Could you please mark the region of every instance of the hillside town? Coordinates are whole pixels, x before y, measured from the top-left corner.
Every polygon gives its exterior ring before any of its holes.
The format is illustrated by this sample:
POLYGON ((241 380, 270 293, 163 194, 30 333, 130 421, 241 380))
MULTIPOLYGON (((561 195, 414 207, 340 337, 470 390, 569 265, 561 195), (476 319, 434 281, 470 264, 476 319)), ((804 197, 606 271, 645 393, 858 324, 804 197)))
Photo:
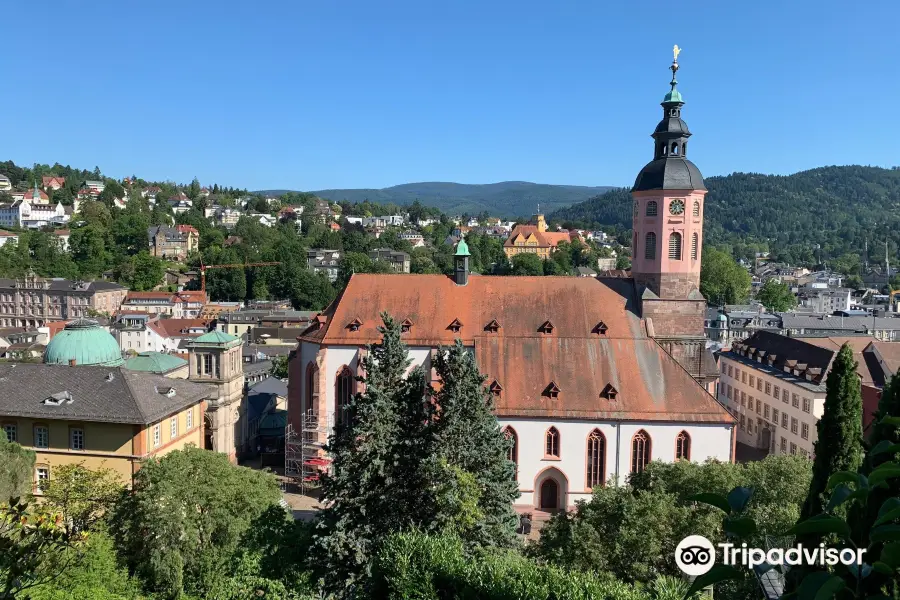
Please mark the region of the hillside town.
MULTIPOLYGON (((263 517, 261 501, 282 511, 277 536, 318 522, 329 534, 306 533, 318 582, 293 580, 270 565, 265 578, 312 595, 314 588, 348 599, 368 585, 376 555, 362 541, 370 518, 386 531, 410 515, 410 532, 438 513, 455 523, 452 535, 491 547, 529 546, 540 560, 527 568, 546 569, 580 527, 602 537, 585 509, 613 499, 630 485, 650 497, 649 476, 676 479, 673 469, 730 469, 735 485, 768 469, 803 473, 772 485, 800 485, 801 490, 772 496, 801 506, 832 431, 835 406, 859 404, 839 423, 858 444, 881 434, 885 398, 893 398, 900 361, 900 286, 886 246, 884 264, 863 264, 852 272, 825 261, 793 266, 758 252, 754 260, 737 260, 704 241, 708 191, 699 167, 689 160, 677 51, 645 166, 635 165, 630 228, 583 228, 540 211, 515 220, 490 215, 448 214, 421 204, 352 203, 299 192, 255 193, 203 183, 152 182, 133 176, 118 179, 59 165, 9 168, 0 163, 0 269, 0 418, 6 443, 34 455, 18 490, 42 506, 55 504, 72 471, 103 480, 132 500, 96 509, 132 522, 114 538, 126 548, 168 500, 154 496, 168 464, 203 481, 212 473, 247 496, 255 519, 263 517), (448 481, 455 487, 445 498, 417 500, 448 481), (380 484, 391 490, 389 503, 371 498, 380 484), (443 439, 444 450, 429 450, 432 439, 443 439)), ((132 551, 129 565, 160 598, 188 597, 166 591, 170 567, 144 566, 132 551)), ((749 575, 733 597, 778 598, 791 582, 749 575)), ((762 509, 755 517, 790 526, 802 515, 762 509)), ((231 597, 263 597, 270 582, 243 587, 231 597)), ((148 542, 155 556, 177 540, 167 532, 148 542)), ((650 576, 620 583, 640 595, 650 576)), ((86 521, 67 524, 88 532, 94 510, 86 521)), ((610 562, 605 571, 619 577, 624 572, 610 562)), ((572 549, 580 567, 591 561, 572 549)), ((610 584, 597 575, 596 590, 610 584)))

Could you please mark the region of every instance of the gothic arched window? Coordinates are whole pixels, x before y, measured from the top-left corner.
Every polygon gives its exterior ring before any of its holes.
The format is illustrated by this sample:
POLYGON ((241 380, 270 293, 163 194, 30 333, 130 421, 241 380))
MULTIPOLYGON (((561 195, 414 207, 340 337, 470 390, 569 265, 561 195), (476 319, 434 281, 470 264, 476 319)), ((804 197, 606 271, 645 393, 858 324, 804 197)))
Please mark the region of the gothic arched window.
POLYGON ((655 259, 656 251, 656 235, 653 231, 646 234, 645 245, 645 259, 655 259))
POLYGON ((668 255, 669 259, 681 260, 682 256, 682 238, 680 233, 675 232, 670 235, 669 242, 669 248, 668 255))
POLYGON ((560 458, 560 436, 558 430, 554 427, 550 427, 545 434, 545 457, 560 458))
POLYGON ((339 372, 336 377, 335 384, 335 423, 347 426, 349 424, 350 414, 348 409, 352 396, 353 377, 352 373, 348 367, 344 366, 339 372))
POLYGON ((693 233, 691 243, 691 259, 695 261, 698 257, 699 238, 697 233, 693 233))
POLYGON ((645 430, 639 430, 632 439, 632 450, 631 473, 637 473, 643 472, 651 459, 651 439, 645 430))
POLYGON ((651 200, 647 203, 646 212, 646 216, 657 216, 658 212, 658 205, 656 201, 651 200))
POLYGON ((506 426, 503 431, 504 437, 512 443, 508 450, 507 459, 515 464, 515 470, 514 479, 517 479, 518 465, 518 437, 515 431, 512 427, 506 426))
POLYGON ((693 213, 692 213, 694 217, 699 217, 700 215, 700 205, 699 201, 694 201, 693 206, 693 213))
POLYGON ((691 440, 689 434, 685 431, 681 431, 676 438, 676 449, 675 454, 676 460, 690 460, 690 452, 691 440))
POLYGON ((605 485, 605 438, 599 430, 595 428, 588 437, 587 444, 586 482, 588 488, 605 485))

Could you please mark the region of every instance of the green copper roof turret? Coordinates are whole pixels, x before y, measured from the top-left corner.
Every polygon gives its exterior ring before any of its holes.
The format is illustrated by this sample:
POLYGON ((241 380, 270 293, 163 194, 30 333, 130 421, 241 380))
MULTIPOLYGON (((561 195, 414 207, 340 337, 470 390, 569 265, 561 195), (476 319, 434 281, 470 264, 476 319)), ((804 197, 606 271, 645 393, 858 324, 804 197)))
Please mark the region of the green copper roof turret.
POLYGON ((460 239, 457 245, 456 249, 455 256, 471 256, 467 244, 464 239, 460 239))

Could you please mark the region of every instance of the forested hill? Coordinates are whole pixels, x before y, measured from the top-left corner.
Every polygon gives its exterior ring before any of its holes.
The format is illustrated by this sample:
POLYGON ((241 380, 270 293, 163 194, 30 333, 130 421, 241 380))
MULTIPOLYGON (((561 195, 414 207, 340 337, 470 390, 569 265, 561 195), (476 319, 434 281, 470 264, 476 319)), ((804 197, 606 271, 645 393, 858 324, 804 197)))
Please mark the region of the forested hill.
MULTIPOLYGON (((486 211, 494 216, 510 217, 529 216, 536 211, 538 204, 547 212, 577 203, 612 189, 610 186, 591 187, 566 185, 553 185, 511 181, 491 184, 464 184, 440 182, 411 183, 380 189, 336 189, 313 191, 315 195, 337 202, 347 201, 355 203, 367 201, 384 204, 410 205, 417 199, 425 206, 433 206, 448 214, 469 214, 476 215, 486 211)), ((269 193, 277 193, 285 190, 270 190, 269 193)))
MULTIPOLYGON (((822 260, 850 259, 847 254, 862 256, 865 240, 869 242, 870 262, 883 262, 885 240, 889 241, 891 257, 896 257, 900 238, 900 166, 889 169, 859 166, 831 166, 782 176, 742 173, 706 178, 708 193, 705 206, 705 243, 733 245, 739 256, 754 250, 771 250, 777 257, 792 263, 815 261, 820 251, 822 260)), ((617 225, 630 229, 632 217, 632 201, 628 189, 615 189, 581 203, 561 209, 550 215, 551 219, 589 225, 617 225)))

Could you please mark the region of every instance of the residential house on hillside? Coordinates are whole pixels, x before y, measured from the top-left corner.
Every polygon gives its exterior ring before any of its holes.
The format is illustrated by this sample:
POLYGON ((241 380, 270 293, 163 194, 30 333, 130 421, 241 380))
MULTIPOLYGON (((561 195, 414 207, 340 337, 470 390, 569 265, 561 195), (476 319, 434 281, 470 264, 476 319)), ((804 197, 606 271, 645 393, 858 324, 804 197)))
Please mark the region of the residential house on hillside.
POLYGON ((0 333, 0 359, 7 360, 23 361, 39 359, 43 354, 47 337, 37 329, 15 328, 1 328, 0 333))
POLYGON ((307 260, 308 268, 317 273, 322 273, 328 276, 329 280, 333 282, 337 280, 339 269, 339 263, 343 256, 343 252, 339 250, 323 249, 309 249, 307 252, 307 260))
POLYGON ((71 233, 69 229, 59 229, 53 231, 53 236, 58 240, 61 249, 65 252, 69 252, 69 239, 71 233))
POLYGON ((65 185, 66 177, 49 176, 42 176, 42 188, 47 189, 57 190, 61 188, 65 185))
POLYGON ((87 180, 81 186, 77 195, 78 199, 85 201, 90 200, 96 200, 105 188, 105 184, 101 181, 93 180, 87 180))
POLYGON ((199 233, 195 228, 189 225, 179 225, 175 227, 170 227, 162 225, 148 227, 148 240, 151 255, 165 259, 182 261, 186 259, 189 253, 197 250, 199 246, 199 233))
POLYGON ((837 311, 848 311, 851 307, 851 302, 852 290, 845 288, 802 288, 798 296, 800 306, 808 308, 817 313, 830 314, 837 311))
POLYGON ((389 248, 379 248, 369 252, 369 256, 373 261, 378 260, 387 262, 396 273, 410 273, 410 255, 404 252, 396 251, 389 248))
POLYGON ((210 331, 212 320, 191 318, 185 319, 174 318, 162 319, 157 316, 131 314, 127 313, 119 316, 117 324, 114 328, 116 338, 122 351, 143 352, 148 351, 166 353, 176 352, 183 348, 185 342, 196 338, 210 331))
POLYGON ((31 190, 12 194, 14 202, 0 204, 0 225, 35 229, 52 225, 64 224, 70 220, 74 207, 70 206, 66 207, 59 203, 51 204, 46 193, 36 187, 31 190))
POLYGON ((315 204, 310 213, 310 218, 324 225, 340 217, 340 206, 330 204, 327 200, 321 199, 316 199, 315 204))
POLYGON ((547 224, 542 214, 535 215, 536 223, 532 225, 517 225, 512 231, 504 244, 504 251, 509 259, 520 253, 533 253, 544 259, 548 259, 552 251, 562 242, 569 242, 577 238, 577 234, 566 231, 551 232, 547 230, 547 224))
POLYGON ((413 248, 423 247, 426 245, 425 240, 421 233, 415 232, 405 232, 400 234, 399 238, 408 242, 412 245, 413 248))
POLYGON ((276 225, 278 221, 277 217, 264 213, 249 212, 247 215, 248 217, 259 221, 263 225, 267 227, 272 227, 276 225))
POLYGON ((144 312, 159 315, 167 315, 172 318, 179 319, 191 319, 198 318, 204 306, 208 301, 207 293, 200 291, 186 291, 176 292, 154 291, 147 291, 143 292, 129 292, 122 303, 122 310, 144 312))
POLYGON ((8 242, 14 242, 18 243, 19 235, 8 231, 0 230, 0 248, 8 242))
POLYGON ((51 279, 37 277, 33 273, 17 279, 0 279, 0 327, 23 327, 32 328, 41 327, 52 321, 62 321, 90 316, 96 313, 111 314, 118 310, 127 293, 127 288, 115 283, 99 281, 90 282, 74 281, 58 278, 51 279))
POLYGON ((223 208, 217 215, 217 219, 220 225, 230 228, 236 225, 242 215, 241 211, 233 208, 223 208))
POLYGON ((12 190, 12 184, 10 178, 5 175, 0 174, 0 191, 8 191, 12 190))

